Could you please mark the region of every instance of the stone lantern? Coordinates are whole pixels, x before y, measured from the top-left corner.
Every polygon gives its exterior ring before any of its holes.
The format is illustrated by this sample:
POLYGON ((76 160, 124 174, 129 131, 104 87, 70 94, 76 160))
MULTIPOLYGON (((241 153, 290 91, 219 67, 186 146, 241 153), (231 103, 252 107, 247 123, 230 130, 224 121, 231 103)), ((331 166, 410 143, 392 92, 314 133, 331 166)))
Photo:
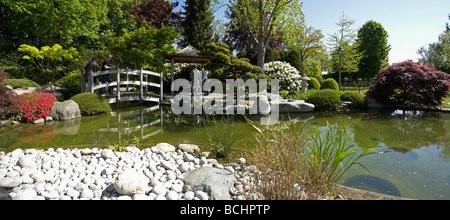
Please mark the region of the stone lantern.
POLYGON ((304 95, 307 91, 308 89, 308 81, 310 81, 310 77, 309 79, 306 75, 304 75, 300 78, 302 81, 302 85, 301 83, 302 89, 301 93, 302 92, 304 95))

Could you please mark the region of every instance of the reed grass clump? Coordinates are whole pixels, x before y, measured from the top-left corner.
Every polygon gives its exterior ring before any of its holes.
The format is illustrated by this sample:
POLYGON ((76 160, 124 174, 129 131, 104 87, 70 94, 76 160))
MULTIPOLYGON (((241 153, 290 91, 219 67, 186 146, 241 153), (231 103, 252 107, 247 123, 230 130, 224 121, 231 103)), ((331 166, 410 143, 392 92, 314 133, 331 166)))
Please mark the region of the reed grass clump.
POLYGON ((350 134, 347 127, 339 124, 333 125, 328 124, 327 126, 321 129, 316 129, 310 134, 306 134, 305 129, 291 122, 284 122, 282 126, 271 130, 266 129, 257 123, 246 119, 256 131, 255 137, 257 142, 256 149, 249 156, 248 161, 257 167, 257 171, 252 174, 253 183, 246 194, 248 199, 285 200, 314 199, 334 198, 330 197, 333 187, 347 170, 354 165, 358 165, 369 171, 366 167, 358 162, 363 157, 376 153, 369 149, 357 148, 350 143, 350 134))
POLYGON ((229 156, 231 149, 232 145, 241 137, 236 130, 236 126, 233 122, 233 118, 230 116, 208 116, 207 114, 205 120, 203 120, 203 124, 206 129, 206 136, 208 137, 208 141, 210 145, 212 155, 217 158, 225 158, 229 156))
POLYGON ((297 129, 290 124, 277 130, 267 130, 258 124, 247 119, 250 124, 258 131, 255 135, 257 143, 256 148, 250 154, 249 158, 249 163, 254 165, 258 168, 256 173, 253 173, 253 182, 250 186, 249 192, 246 194, 248 199, 283 200, 296 200, 305 199, 304 194, 299 186, 303 184, 304 170, 301 169, 301 160, 298 159, 305 149, 305 142, 297 129))

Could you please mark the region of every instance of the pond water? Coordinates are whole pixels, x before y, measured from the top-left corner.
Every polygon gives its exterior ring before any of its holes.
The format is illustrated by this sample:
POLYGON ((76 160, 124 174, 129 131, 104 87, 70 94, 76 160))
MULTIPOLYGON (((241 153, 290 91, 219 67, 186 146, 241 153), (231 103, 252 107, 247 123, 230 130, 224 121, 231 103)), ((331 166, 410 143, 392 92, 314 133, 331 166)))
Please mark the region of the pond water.
MULTIPOLYGON (((388 151, 388 153, 372 155, 359 161, 369 169, 371 173, 357 166, 353 167, 344 175, 339 184, 386 194, 417 199, 441 199, 450 200, 450 114, 418 111, 395 111, 333 112, 289 115, 298 125, 304 125, 308 128, 324 128, 328 121, 331 125, 339 123, 347 124, 351 137, 351 144, 361 147, 373 147, 377 152, 388 151)), ((105 146, 121 143, 130 144, 137 140, 142 144, 154 145, 158 143, 165 142, 175 145, 182 143, 191 143, 199 145, 203 150, 207 151, 207 139, 201 116, 177 116, 170 113, 170 109, 142 107, 133 107, 125 109, 117 109, 111 113, 64 122, 54 122, 50 124, 40 125, 24 124, 0 128, 0 151, 11 151, 18 148, 35 148, 39 149, 54 148, 105 146)), ((252 149, 254 141, 251 127, 242 116, 237 116, 233 119, 236 126, 236 131, 243 136, 233 146, 239 148, 252 149)), ((250 118, 263 124, 269 128, 273 125, 282 122, 274 122, 265 117, 254 116, 250 118)))

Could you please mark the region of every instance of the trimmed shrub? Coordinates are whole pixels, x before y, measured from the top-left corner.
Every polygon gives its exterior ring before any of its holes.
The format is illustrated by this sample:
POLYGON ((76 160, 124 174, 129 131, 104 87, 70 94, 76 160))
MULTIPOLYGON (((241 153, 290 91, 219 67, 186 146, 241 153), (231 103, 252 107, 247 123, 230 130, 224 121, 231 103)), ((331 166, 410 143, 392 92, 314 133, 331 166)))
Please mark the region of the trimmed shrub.
POLYGON ((345 92, 345 93, 341 95, 340 99, 342 100, 340 101, 347 101, 352 103, 351 106, 354 107, 363 107, 365 104, 365 100, 362 94, 361 94, 357 92, 345 92))
POLYGON ((61 88, 62 86, 65 90, 66 89, 64 96, 68 99, 78 94, 80 94, 81 91, 80 90, 81 86, 80 81, 80 77, 81 77, 79 72, 75 72, 71 73, 62 79, 60 80, 61 84, 61 88))
POLYGON ((315 78, 311 77, 309 82, 308 83, 308 89, 311 90, 320 90, 321 86, 320 82, 315 78))
POLYGON ((380 103, 390 105, 404 107, 427 107, 436 108, 442 105, 442 100, 447 97, 450 89, 450 74, 444 72, 438 71, 434 68, 422 65, 409 60, 401 63, 394 64, 387 68, 380 70, 379 74, 374 77, 376 84, 369 87, 369 91, 367 92, 367 96, 374 98, 380 103))
POLYGON ((315 110, 326 111, 332 110, 336 110, 341 104, 341 101, 339 96, 335 91, 326 89, 328 90, 320 90, 312 92, 312 93, 306 100, 306 102, 310 103, 315 105, 315 110))
POLYGON ((338 90, 339 92, 339 86, 337 82, 334 79, 330 78, 328 79, 327 79, 322 83, 321 88, 323 90, 329 89, 334 90, 338 90))
POLYGON ((51 110, 54 104, 57 100, 54 94, 47 93, 28 93, 20 96, 20 101, 18 102, 19 114, 23 119, 27 119, 29 121, 34 121, 38 119, 45 118, 51 114, 51 110))
POLYGON ((85 116, 88 115, 94 115, 102 113, 110 112, 111 111, 111 107, 106 98, 98 94, 94 93, 83 93, 75 96, 70 99, 74 101, 79 105, 79 107, 81 115, 85 116))
POLYGON ((10 86, 14 89, 20 88, 35 87, 38 89, 41 89, 41 86, 37 83, 31 80, 25 79, 5 79, 4 82, 5 85, 9 85, 10 86))

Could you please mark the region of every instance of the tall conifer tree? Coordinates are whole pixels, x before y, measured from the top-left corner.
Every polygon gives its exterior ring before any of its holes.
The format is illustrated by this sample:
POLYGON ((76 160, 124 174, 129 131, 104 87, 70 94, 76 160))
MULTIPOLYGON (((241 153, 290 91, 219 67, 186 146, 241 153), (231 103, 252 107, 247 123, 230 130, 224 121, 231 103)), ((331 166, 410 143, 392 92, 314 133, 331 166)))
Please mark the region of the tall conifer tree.
POLYGON ((214 33, 212 25, 214 18, 213 14, 211 10, 211 0, 186 0, 185 4, 183 7, 184 10, 183 15, 183 20, 184 20, 182 25, 184 29, 182 33, 184 39, 179 44, 184 47, 190 45, 194 47, 199 50, 202 50, 205 45, 212 42, 212 40, 214 33))

